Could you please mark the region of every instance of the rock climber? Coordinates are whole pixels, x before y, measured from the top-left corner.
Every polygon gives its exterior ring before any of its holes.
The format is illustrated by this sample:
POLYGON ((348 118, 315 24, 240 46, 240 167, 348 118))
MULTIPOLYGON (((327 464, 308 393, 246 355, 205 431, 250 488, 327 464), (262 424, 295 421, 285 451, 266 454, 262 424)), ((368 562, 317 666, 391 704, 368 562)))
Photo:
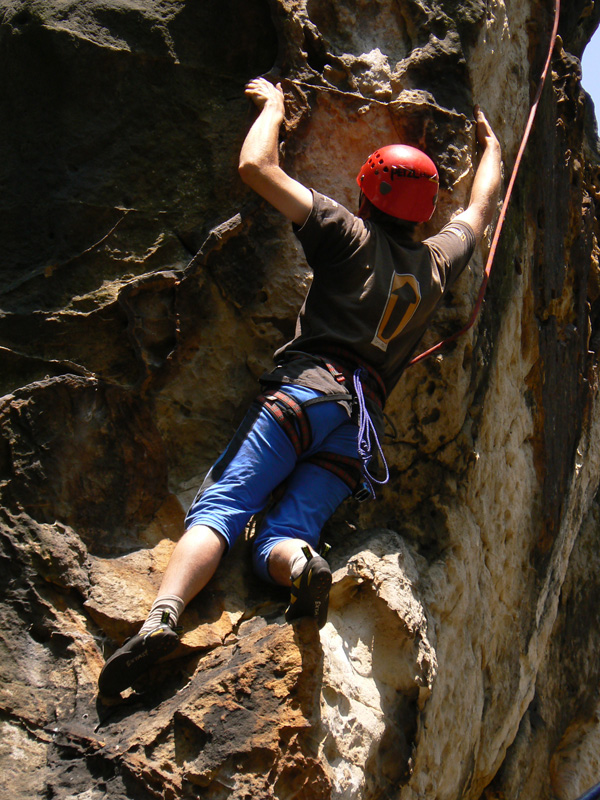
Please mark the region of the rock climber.
POLYGON ((439 188, 438 170, 426 153, 407 145, 387 145, 371 154, 356 177, 360 190, 358 214, 290 177, 279 164, 279 133, 285 114, 282 86, 257 77, 244 90, 259 110, 240 151, 239 172, 243 181, 291 221, 313 273, 313 281, 298 316, 295 338, 275 353, 273 370, 261 378, 262 390, 224 453, 211 468, 187 514, 185 532, 175 547, 155 601, 141 629, 108 659, 99 677, 100 694, 117 695, 178 644, 177 624, 184 607, 210 580, 221 560, 253 516, 266 507, 274 490, 278 489, 278 500, 268 508, 252 546, 255 571, 267 581, 291 587, 286 621, 313 616, 319 628, 325 624, 331 576, 327 560, 317 552, 322 526, 346 497, 373 494, 373 483, 386 480, 373 475, 368 465, 381 457, 384 400, 399 379, 439 303, 466 265, 494 215, 501 182, 501 153, 499 143, 482 111, 475 108, 477 140, 481 151, 468 206, 435 236, 415 242, 415 226, 432 218, 439 188))

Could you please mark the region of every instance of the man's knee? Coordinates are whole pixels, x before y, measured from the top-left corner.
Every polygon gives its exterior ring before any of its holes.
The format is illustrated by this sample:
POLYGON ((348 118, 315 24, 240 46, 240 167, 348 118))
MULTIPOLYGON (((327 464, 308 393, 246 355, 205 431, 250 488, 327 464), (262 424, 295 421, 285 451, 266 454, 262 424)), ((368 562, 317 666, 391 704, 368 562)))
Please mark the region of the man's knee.
POLYGON ((252 551, 252 560, 255 573, 262 579, 270 583, 275 583, 269 570, 269 560, 276 542, 261 540, 260 535, 253 540, 252 551))

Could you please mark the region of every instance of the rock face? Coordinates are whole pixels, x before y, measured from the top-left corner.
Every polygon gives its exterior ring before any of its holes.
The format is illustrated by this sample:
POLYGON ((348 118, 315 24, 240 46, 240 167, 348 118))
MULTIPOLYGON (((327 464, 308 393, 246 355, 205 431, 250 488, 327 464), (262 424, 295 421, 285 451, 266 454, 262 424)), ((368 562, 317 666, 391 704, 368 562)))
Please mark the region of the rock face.
MULTIPOLYGON (((7 795, 13 799, 274 798, 278 800, 573 799, 600 779, 599 502, 600 151, 592 103, 581 88, 579 59, 600 17, 600 6, 585 0, 565 0, 551 70, 507 219, 483 312, 473 330, 437 356, 409 370, 388 404, 393 429, 385 446, 393 478, 375 503, 346 503, 326 527, 335 572, 329 621, 319 635, 310 622, 283 624, 286 596, 251 575, 247 539, 239 542, 208 587, 187 609, 180 649, 118 704, 109 707, 95 696, 102 661, 143 621, 198 482, 233 432, 274 349, 289 338, 310 276, 289 226, 242 185, 236 173, 238 151, 254 113, 243 96, 244 84, 259 73, 283 82, 288 107, 282 150, 289 173, 353 208, 356 199, 355 174, 365 155, 382 142, 403 140, 431 151, 441 169, 441 202, 424 234, 437 229, 467 203, 476 159, 471 106, 481 103, 501 140, 508 179, 547 49, 554 11, 551 3, 464 0, 223 0, 218 3, 136 0, 5 0, 0 11, 1 107, 0 411, 1 763, 7 795)), ((430 344, 466 323, 481 280, 486 246, 472 260, 423 344, 430 344)))

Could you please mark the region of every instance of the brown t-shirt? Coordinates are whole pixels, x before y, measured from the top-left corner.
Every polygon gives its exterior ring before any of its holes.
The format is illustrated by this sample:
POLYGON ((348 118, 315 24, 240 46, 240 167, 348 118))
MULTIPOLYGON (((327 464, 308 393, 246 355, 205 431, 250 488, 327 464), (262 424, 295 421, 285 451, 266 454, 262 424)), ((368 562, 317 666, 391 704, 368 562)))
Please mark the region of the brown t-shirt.
POLYGON ((294 339, 275 353, 275 361, 282 364, 268 376, 268 381, 289 382, 312 387, 328 394, 339 392, 340 386, 328 371, 311 358, 287 360, 291 352, 316 356, 326 355, 339 348, 358 357, 376 370, 384 382, 388 395, 398 381, 444 294, 468 263, 476 243, 472 229, 466 223, 450 222, 436 235, 418 244, 402 237, 394 228, 371 223, 356 216, 330 198, 313 191, 313 207, 304 225, 295 231, 313 273, 313 280, 298 317, 294 339))

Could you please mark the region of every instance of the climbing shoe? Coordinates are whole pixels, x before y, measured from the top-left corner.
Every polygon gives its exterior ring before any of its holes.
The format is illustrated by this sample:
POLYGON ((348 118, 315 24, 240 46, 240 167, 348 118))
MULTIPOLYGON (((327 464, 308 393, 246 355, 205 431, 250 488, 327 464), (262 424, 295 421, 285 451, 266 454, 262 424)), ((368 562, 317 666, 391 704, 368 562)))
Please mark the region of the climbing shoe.
POLYGON ((326 560, 318 555, 313 556, 308 547, 306 551, 307 562, 302 571, 292 582, 290 604, 285 613, 286 621, 290 622, 301 617, 312 617, 317 621, 319 629, 323 627, 327 620, 329 593, 332 581, 331 571, 326 560))
POLYGON ((117 695, 132 684, 161 658, 174 650, 179 642, 179 637, 176 631, 167 623, 162 623, 153 630, 143 635, 135 635, 124 643, 106 662, 100 674, 98 681, 99 692, 108 697, 117 695))

